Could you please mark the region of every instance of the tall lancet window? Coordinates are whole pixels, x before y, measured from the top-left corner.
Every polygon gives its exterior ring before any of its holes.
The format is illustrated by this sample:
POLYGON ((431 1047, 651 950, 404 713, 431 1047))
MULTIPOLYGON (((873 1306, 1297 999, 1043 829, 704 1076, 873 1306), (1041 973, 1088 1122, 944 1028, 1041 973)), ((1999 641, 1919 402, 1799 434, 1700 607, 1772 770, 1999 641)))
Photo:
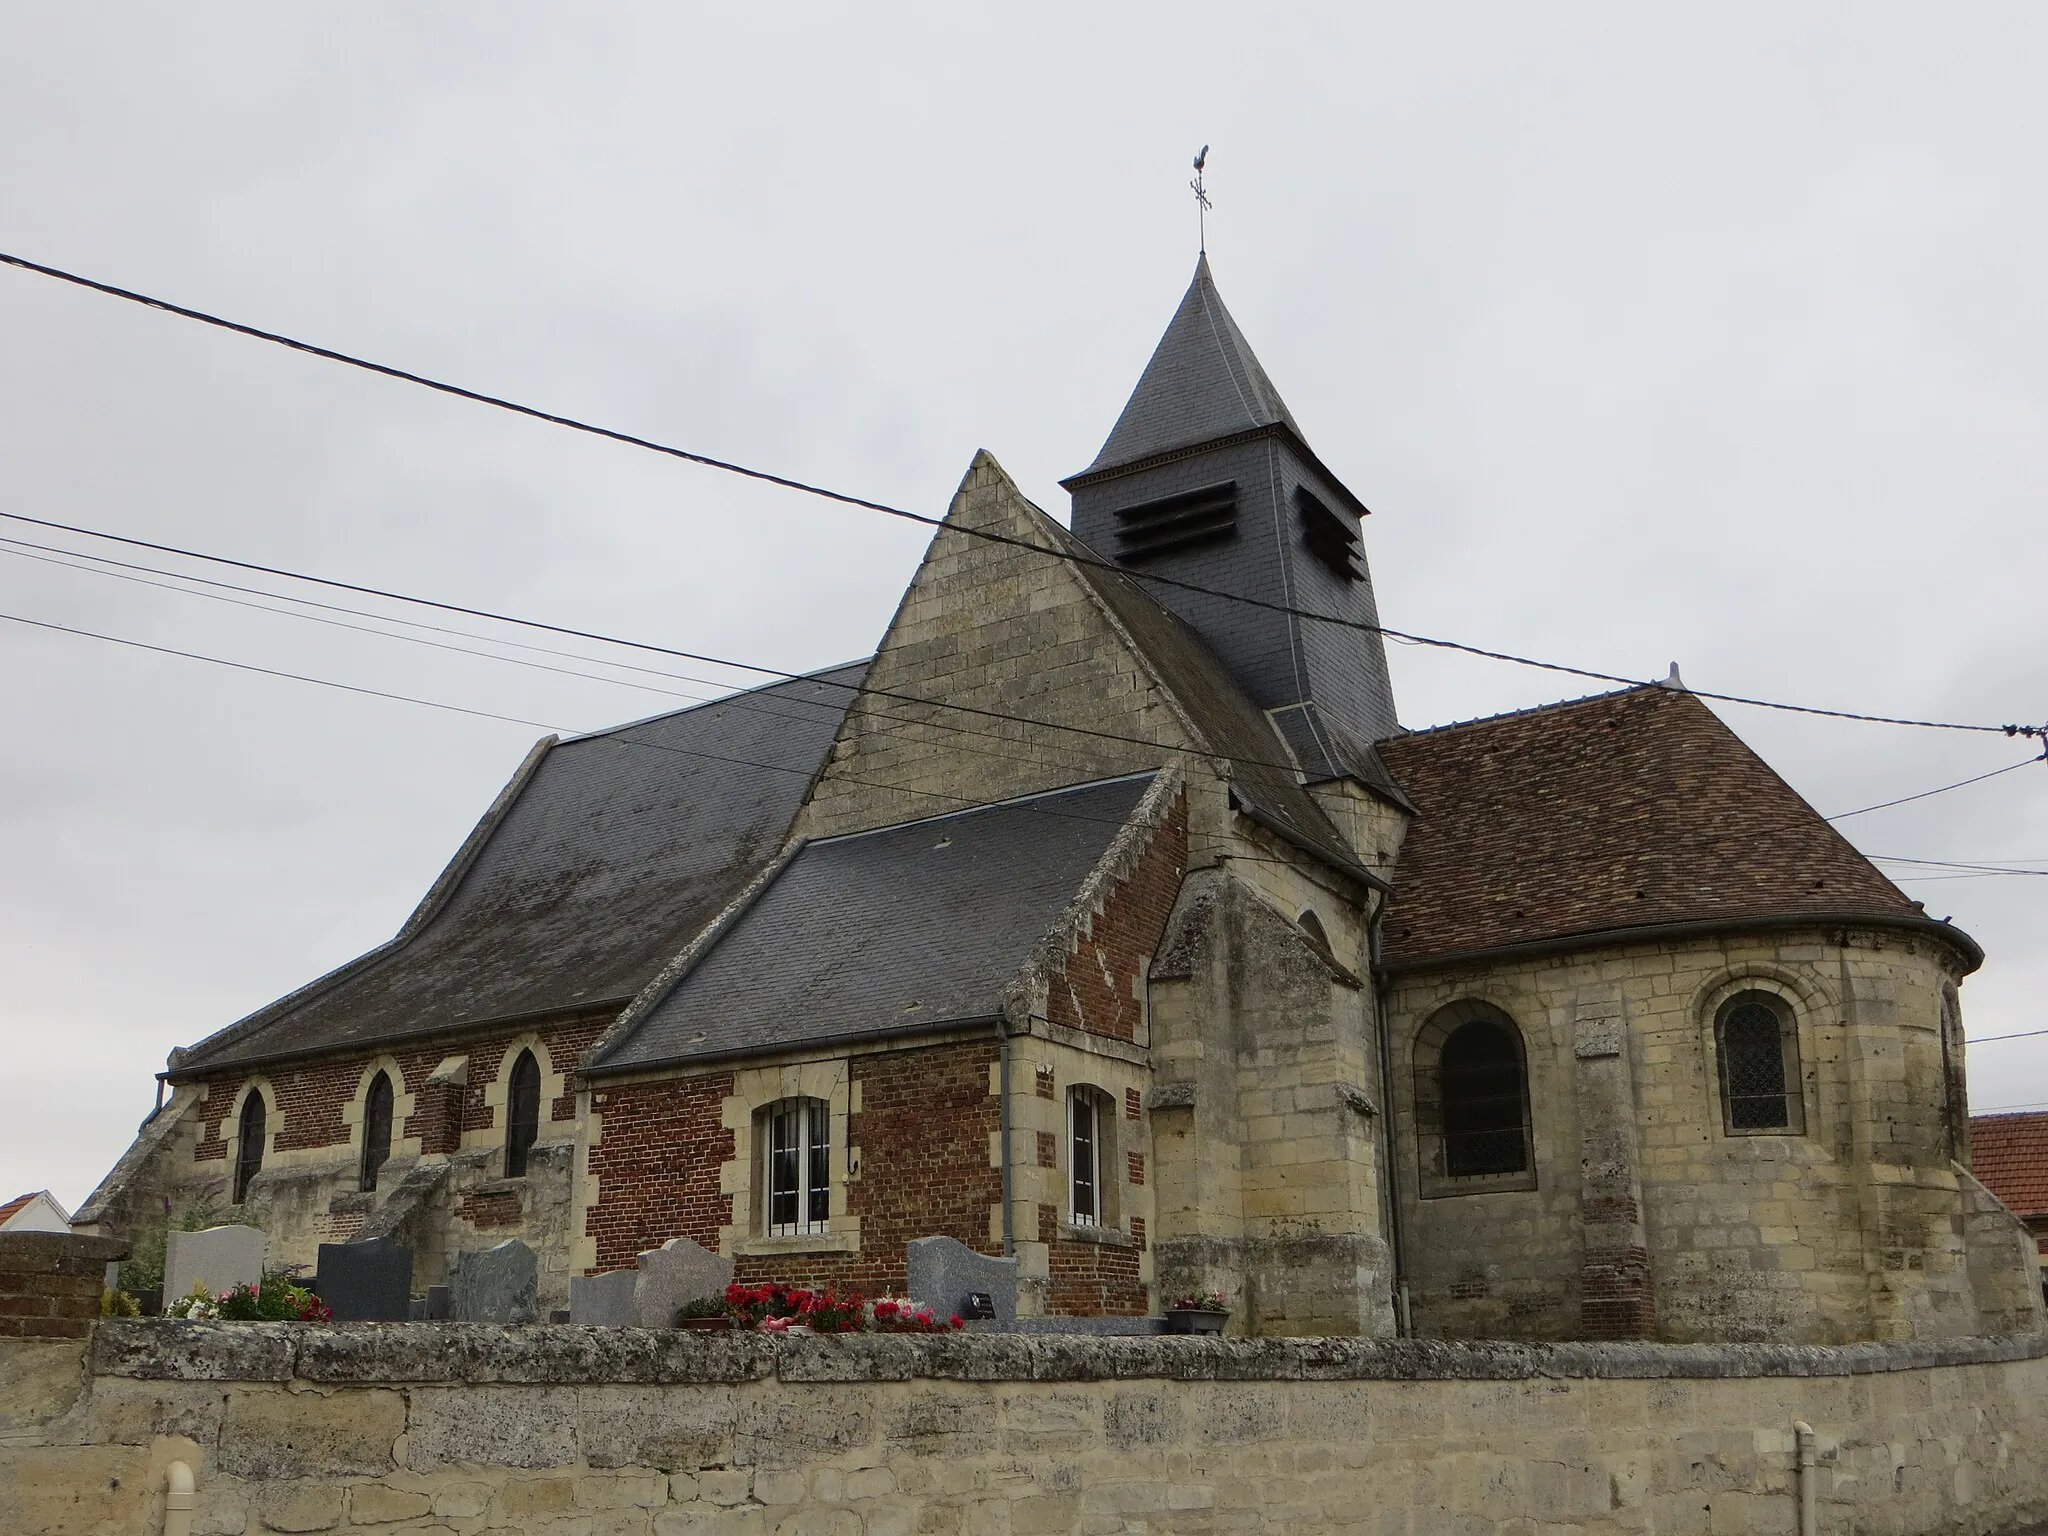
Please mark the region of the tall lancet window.
POLYGON ((393 1091, 389 1075, 380 1070, 372 1081, 366 1095, 363 1113, 362 1151, 359 1188, 365 1192, 377 1189, 380 1169, 390 1156, 392 1135, 393 1091))
POLYGON ((245 1097, 238 1126, 237 1149, 233 1189, 233 1201, 238 1204, 245 1200, 252 1180, 261 1169, 267 1138, 267 1107, 261 1089, 252 1087, 245 1097))
POLYGON ((530 1149, 538 1137, 541 1083, 538 1064, 531 1050, 522 1050, 512 1069, 508 1085, 505 1157, 505 1177, 520 1177, 527 1173, 530 1149))

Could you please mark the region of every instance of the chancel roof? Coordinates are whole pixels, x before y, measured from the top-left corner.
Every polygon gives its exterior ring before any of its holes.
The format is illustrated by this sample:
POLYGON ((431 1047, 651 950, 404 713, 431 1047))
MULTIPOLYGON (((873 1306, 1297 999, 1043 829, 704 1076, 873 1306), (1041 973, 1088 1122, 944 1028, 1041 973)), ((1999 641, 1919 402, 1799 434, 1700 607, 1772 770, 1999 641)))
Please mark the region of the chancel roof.
POLYGON ((1693 695, 1680 689, 1648 686, 1385 740, 1378 750, 1418 812, 1401 848, 1384 932, 1386 960, 1394 967, 1447 955, 1667 923, 1801 917, 1885 919, 1934 924, 1693 695))
POLYGON ((1204 254, 1182 300, 1103 447, 1083 475, 1138 462, 1156 454, 1261 427, 1284 425, 1299 434, 1289 411, 1220 298, 1204 254))
POLYGON ((894 1035, 999 1018, 1008 988, 1041 940, 1051 935, 1156 778, 1149 774, 1072 787, 936 817, 808 843, 738 912, 682 959, 665 991, 656 985, 591 1064, 599 1074, 894 1035))
POLYGON ((368 1045, 519 1017, 624 1003, 777 855, 867 667, 864 661, 537 749, 397 938, 193 1047, 176 1065, 180 1075, 281 1057, 368 1045))
POLYGON ((1970 1122, 1970 1148, 1973 1174, 2014 1213, 2022 1217, 2048 1216, 2048 1113, 2015 1113, 1973 1116, 1970 1122))

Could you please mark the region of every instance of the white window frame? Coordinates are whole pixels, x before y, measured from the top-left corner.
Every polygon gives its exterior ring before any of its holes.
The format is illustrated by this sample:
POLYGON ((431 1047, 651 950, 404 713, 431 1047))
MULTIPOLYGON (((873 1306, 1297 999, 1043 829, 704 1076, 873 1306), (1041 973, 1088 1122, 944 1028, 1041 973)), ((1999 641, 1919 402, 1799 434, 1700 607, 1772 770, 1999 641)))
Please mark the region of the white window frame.
POLYGON ((1104 1123, 1107 1095, 1089 1086, 1074 1086, 1067 1095, 1067 1201, 1070 1223, 1077 1227, 1106 1227, 1104 1123), (1091 1210, 1082 1211, 1080 1197, 1084 1174, 1089 1182, 1091 1210), (1085 1149, 1081 1137, 1081 1110, 1085 1108, 1090 1125, 1085 1149))
POLYGON ((762 1114, 764 1234, 773 1237, 809 1235, 830 1232, 831 1174, 831 1115, 829 1102, 821 1098, 788 1098, 769 1105, 762 1114), (793 1195, 795 1220, 776 1220, 779 1196, 793 1195), (785 1154, 793 1158, 792 1178, 779 1185, 777 1164, 785 1154))

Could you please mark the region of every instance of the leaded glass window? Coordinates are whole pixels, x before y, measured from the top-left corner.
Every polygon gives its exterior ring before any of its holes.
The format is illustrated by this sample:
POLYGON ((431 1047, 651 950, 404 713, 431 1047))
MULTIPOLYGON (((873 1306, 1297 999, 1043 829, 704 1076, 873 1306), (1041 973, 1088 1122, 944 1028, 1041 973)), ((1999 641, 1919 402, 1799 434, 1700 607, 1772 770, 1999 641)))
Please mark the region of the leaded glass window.
POLYGON ((244 1201, 251 1182, 261 1168, 267 1139, 267 1108, 262 1092, 253 1087, 246 1095, 239 1120, 233 1198, 235 1204, 244 1201))
POLYGON ((1456 1177, 1520 1173, 1529 1167, 1524 1070, 1519 1042, 1509 1028, 1488 1019, 1475 1019, 1460 1026, 1444 1043, 1439 1060, 1439 1086, 1445 1174, 1456 1177))
POLYGON ((1803 1101, 1800 1084, 1796 1033, 1789 1008, 1773 994, 1753 992, 1739 995, 1724 1006, 1719 1017, 1718 1045, 1725 1128, 1729 1134, 1798 1134, 1803 1132, 1803 1101))
POLYGON ((377 1189, 379 1172, 391 1153, 393 1106, 393 1088, 388 1074, 380 1070, 373 1080, 366 1095, 363 1116, 362 1156, 359 1187, 363 1192, 377 1189))

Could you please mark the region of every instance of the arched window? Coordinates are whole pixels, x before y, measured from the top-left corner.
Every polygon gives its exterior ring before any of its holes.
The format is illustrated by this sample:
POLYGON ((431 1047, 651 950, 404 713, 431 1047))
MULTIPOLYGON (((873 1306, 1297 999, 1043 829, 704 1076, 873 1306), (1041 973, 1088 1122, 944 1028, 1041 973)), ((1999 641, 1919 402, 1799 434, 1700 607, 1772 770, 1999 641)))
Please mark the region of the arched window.
POLYGON ((251 1181, 261 1169, 267 1137, 267 1109, 261 1089, 252 1087, 246 1095, 239 1119, 233 1193, 234 1204, 245 1200, 251 1181))
POLYGON ((1796 1026, 1789 1006, 1773 992, 1751 991, 1737 994, 1721 1007, 1716 1026, 1725 1131, 1729 1134, 1803 1134, 1803 1107, 1796 1026))
POLYGON ((762 1115, 764 1158, 765 1223, 767 1236, 788 1236, 826 1232, 830 1222, 830 1110, 826 1100, 799 1097, 772 1104, 762 1115))
POLYGON ((1107 1095, 1094 1088, 1083 1086, 1070 1091, 1068 1150, 1071 1222, 1077 1226, 1105 1226, 1114 1223, 1109 1172, 1113 1165, 1109 1142, 1114 1130, 1114 1105, 1107 1095))
POLYGON ((1327 954, 1333 953, 1325 928, 1317 914, 1311 908, 1302 912, 1297 920, 1297 926, 1301 928, 1321 950, 1327 954))
POLYGON ((505 1177, 521 1177, 527 1172, 529 1152, 538 1135, 541 1088, 540 1070, 531 1049, 521 1051, 511 1070, 507 1089, 505 1177))
POLYGON ((1520 1042, 1512 1028, 1489 1018, 1476 1018, 1459 1026, 1444 1041, 1437 1064, 1445 1173, 1453 1178, 1526 1172, 1529 1165, 1524 1071, 1520 1042))
POLYGON ((389 1075, 380 1069, 372 1080, 365 1099, 362 1122, 362 1152, 359 1185, 361 1191, 375 1191, 380 1169, 390 1156, 392 1135, 393 1091, 389 1075))

